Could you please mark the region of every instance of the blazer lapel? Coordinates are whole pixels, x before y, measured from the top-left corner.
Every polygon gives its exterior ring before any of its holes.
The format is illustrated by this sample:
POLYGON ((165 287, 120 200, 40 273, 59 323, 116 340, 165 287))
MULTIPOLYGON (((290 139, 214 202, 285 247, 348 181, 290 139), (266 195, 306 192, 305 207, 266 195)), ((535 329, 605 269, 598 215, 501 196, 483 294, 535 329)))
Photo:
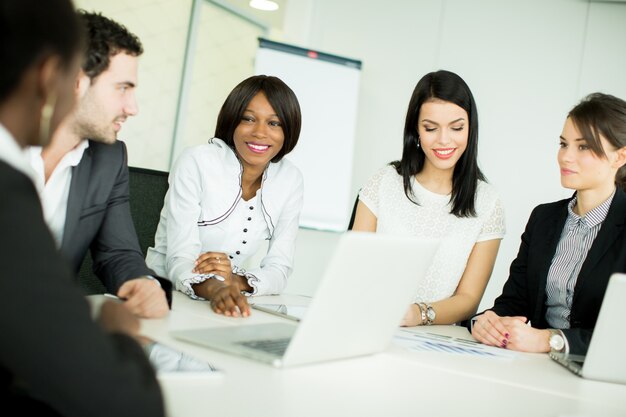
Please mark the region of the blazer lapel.
POLYGON ((624 223, 624 219, 623 214, 626 210, 626 194, 618 187, 606 218, 603 223, 592 245, 582 266, 575 286, 574 297, 580 293, 579 290, 594 269, 597 264, 619 236, 623 233, 624 223))
POLYGON ((92 158, 90 148, 86 148, 82 158, 79 164, 72 168, 72 175, 67 204, 66 218, 63 237, 63 241, 61 247, 63 252, 67 245, 72 241, 72 237, 76 230, 80 221, 80 217, 88 187, 91 172, 92 158))
POLYGON ((538 271, 538 290, 536 291, 535 310, 535 319, 543 320, 545 313, 545 304, 544 300, 546 292, 547 278, 551 264, 564 228, 568 213, 567 209, 570 199, 564 201, 562 206, 557 209, 545 223, 545 234, 542 239, 543 247, 538 253, 545 253, 543 263, 538 271))

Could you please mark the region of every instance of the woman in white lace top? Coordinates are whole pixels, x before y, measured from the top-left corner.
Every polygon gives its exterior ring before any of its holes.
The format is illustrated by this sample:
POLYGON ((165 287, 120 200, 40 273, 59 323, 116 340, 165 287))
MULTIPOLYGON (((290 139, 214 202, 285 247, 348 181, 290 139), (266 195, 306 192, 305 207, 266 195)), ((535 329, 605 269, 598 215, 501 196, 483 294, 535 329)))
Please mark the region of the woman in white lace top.
POLYGON ((408 107, 404 131, 403 158, 380 169, 367 183, 360 192, 353 230, 409 235, 441 239, 441 245, 415 295, 414 304, 410 305, 402 322, 404 326, 431 324, 449 324, 466 320, 476 312, 492 271, 505 227, 503 208, 496 190, 486 182, 477 162, 478 121, 475 101, 467 84, 457 74, 443 70, 427 74, 416 85, 408 107))

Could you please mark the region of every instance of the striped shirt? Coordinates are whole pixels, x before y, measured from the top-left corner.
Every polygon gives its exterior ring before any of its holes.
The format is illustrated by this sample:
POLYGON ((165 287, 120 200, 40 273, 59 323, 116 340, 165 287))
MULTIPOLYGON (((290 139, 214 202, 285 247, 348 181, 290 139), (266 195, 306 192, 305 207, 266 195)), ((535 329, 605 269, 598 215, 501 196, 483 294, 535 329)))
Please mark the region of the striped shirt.
POLYGON ((565 329, 570 328, 570 316, 575 287, 580 270, 608 212, 614 196, 615 192, 606 201, 582 217, 576 214, 573 210, 577 202, 577 197, 573 198, 568 205, 568 215, 554 256, 548 273, 546 286, 547 300, 546 320, 550 327, 557 329, 565 329))

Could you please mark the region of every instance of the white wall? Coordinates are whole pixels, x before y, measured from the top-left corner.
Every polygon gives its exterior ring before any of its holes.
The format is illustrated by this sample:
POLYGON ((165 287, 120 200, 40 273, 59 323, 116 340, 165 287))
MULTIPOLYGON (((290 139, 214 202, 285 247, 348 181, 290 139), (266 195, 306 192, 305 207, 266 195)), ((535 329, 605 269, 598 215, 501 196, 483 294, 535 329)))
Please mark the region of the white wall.
MULTIPOLYGON (((375 4, 358 0, 308 0, 308 15, 299 14, 296 7, 286 17, 284 36, 311 48, 363 60, 363 65, 353 180, 353 195, 378 167, 401 156, 402 129, 409 98, 416 83, 425 73, 439 69, 448 69, 456 72, 468 82, 478 103, 480 126, 480 164, 489 181, 499 189, 505 207, 507 220, 507 235, 503 241, 494 272, 480 307, 489 307, 508 276, 508 266, 517 253, 519 239, 531 210, 537 204, 566 197, 572 193, 560 187, 556 156, 558 140, 567 111, 583 96, 598 89, 626 99, 626 57, 623 46, 626 39, 626 3, 592 3, 582 0, 471 0, 395 0, 375 4), (306 23, 294 24, 298 19, 304 19, 306 23)), ((297 254, 296 272, 290 288, 310 288, 323 269, 324 260, 317 256, 315 264, 311 261, 317 242, 323 256, 326 242, 319 234, 307 231, 301 234, 297 254)))

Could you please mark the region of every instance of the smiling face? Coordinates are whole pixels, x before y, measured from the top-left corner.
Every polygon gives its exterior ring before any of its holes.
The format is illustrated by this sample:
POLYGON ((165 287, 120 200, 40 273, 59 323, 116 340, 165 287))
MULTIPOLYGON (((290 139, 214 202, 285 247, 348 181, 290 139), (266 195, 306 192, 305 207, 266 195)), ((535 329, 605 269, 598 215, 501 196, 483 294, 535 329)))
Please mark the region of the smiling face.
POLYGON ((121 52, 110 58, 110 66, 102 73, 92 80, 84 74, 79 81, 79 89, 81 89, 80 83, 84 83, 83 92, 76 113, 75 131, 82 138, 86 138, 105 143, 113 143, 117 139, 117 135, 126 119, 137 114, 138 110, 135 94, 137 83, 138 57, 121 52))
POLYGON ((558 161, 560 169, 561 183, 563 187, 579 191, 594 190, 610 190, 614 188, 615 177, 617 170, 623 163, 620 157, 621 152, 614 148, 604 137, 600 136, 600 140, 606 157, 596 155, 591 149, 571 119, 567 118, 560 139, 560 148, 558 154, 558 161))
POLYGON ((429 170, 433 169, 453 172, 454 167, 467 147, 469 127, 469 120, 467 112, 462 108, 450 102, 439 100, 432 100, 423 103, 420 109, 418 124, 417 128, 420 140, 420 145, 426 156, 424 168, 429 170))
POLYGON ((247 106, 239 123, 234 132, 233 138, 236 150, 245 170, 251 169, 257 171, 262 171, 277 154, 282 148, 284 141, 284 135, 280 120, 273 108, 262 91, 254 96, 247 106))

